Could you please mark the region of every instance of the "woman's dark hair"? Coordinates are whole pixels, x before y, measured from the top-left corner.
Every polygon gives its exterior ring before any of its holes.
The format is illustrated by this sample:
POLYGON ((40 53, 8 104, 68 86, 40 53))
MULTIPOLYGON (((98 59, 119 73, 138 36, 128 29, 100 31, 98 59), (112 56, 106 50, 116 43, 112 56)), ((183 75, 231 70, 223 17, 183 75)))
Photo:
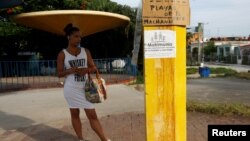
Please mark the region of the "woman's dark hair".
POLYGON ((80 28, 74 27, 72 23, 70 23, 67 25, 66 26, 64 29, 65 35, 68 36, 69 36, 73 33, 77 31, 81 31, 78 29, 80 28))

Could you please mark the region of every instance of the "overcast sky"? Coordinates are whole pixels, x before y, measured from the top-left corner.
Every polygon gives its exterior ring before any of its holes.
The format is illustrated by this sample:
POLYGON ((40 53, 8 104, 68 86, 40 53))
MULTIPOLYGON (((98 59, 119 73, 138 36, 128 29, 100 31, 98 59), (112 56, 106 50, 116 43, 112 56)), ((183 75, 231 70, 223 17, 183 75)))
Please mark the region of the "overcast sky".
MULTIPOLYGON (((229 36, 249 36, 250 34, 250 0, 190 0, 191 14, 191 22, 190 26, 197 26, 199 21, 200 22, 204 23, 204 27, 205 37, 229 36)), ((136 7, 140 4, 140 0, 110 0, 124 5, 128 5, 132 7, 136 7)))

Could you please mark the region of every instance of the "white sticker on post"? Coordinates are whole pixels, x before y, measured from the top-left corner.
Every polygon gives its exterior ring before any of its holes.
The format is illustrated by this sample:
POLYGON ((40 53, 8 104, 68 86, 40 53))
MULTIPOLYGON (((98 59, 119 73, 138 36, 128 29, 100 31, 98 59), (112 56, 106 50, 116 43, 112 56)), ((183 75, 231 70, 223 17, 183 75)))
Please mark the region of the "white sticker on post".
POLYGON ((144 57, 147 58, 176 58, 176 32, 171 30, 147 30, 145 31, 144 32, 144 57))

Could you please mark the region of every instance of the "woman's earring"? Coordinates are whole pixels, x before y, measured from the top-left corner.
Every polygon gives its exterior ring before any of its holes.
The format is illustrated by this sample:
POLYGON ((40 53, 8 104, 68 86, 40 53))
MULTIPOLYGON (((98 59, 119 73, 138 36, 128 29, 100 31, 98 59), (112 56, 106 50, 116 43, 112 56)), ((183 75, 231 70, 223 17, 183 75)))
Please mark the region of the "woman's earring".
POLYGON ((70 39, 69 35, 68 37, 67 35, 68 41, 70 39))

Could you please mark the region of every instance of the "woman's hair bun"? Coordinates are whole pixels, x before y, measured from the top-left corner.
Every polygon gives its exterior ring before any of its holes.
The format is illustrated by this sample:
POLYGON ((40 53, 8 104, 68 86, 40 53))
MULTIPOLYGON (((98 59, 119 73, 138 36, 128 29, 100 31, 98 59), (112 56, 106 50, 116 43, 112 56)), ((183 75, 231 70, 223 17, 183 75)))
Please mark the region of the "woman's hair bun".
POLYGON ((71 35, 74 31, 78 31, 80 30, 76 27, 74 27, 72 23, 70 23, 66 25, 64 29, 64 31, 67 36, 71 35))
POLYGON ((65 34, 68 35, 70 31, 73 26, 72 22, 71 24, 70 22, 69 25, 68 23, 64 29, 65 34))

